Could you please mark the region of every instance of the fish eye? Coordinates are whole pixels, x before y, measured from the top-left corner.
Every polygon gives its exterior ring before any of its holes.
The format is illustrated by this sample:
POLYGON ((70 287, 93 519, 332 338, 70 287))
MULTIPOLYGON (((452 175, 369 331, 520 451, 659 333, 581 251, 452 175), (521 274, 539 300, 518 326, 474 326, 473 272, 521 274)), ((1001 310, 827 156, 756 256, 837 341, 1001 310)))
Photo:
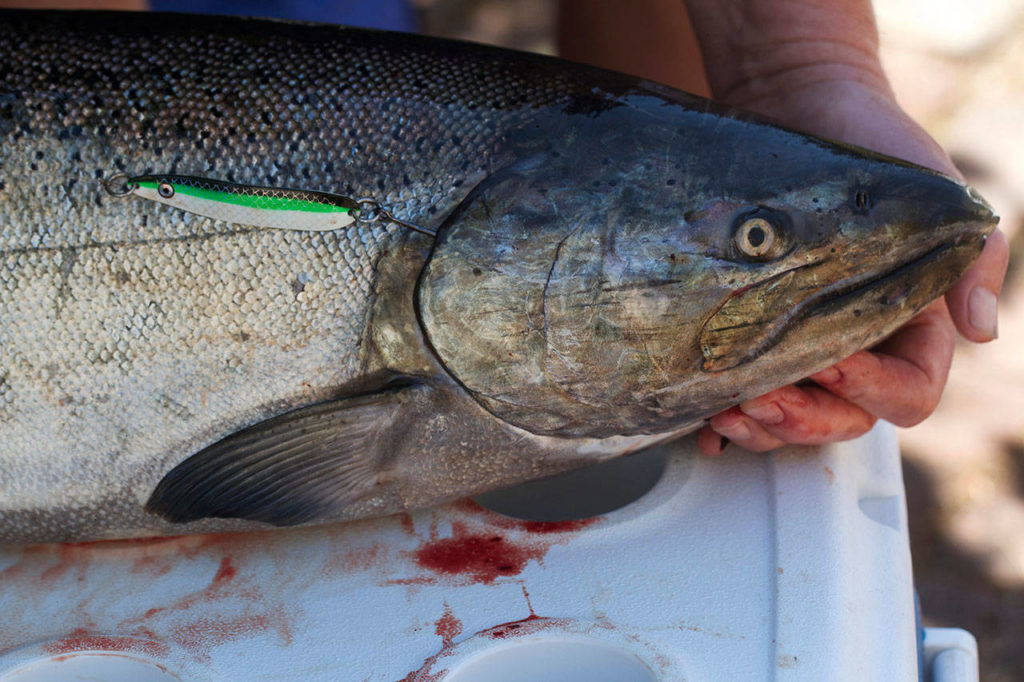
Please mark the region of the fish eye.
POLYGON ((740 225, 735 236, 735 240, 737 247, 742 254, 750 258, 763 259, 770 257, 778 237, 776 227, 765 218, 756 216, 745 219, 740 225))
POLYGON ((164 198, 169 198, 174 197, 175 191, 172 185, 166 182, 160 182, 157 189, 159 195, 164 198))

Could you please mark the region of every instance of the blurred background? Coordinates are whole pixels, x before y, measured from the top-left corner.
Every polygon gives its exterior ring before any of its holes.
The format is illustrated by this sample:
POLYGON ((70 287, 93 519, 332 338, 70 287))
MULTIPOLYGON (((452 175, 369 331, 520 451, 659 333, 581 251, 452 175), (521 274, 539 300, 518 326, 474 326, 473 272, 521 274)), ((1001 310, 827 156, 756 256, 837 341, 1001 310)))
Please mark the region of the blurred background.
MULTIPOLYGON (((1011 242, 1010 271, 1000 304, 1000 339, 983 347, 961 342, 942 403, 934 415, 923 424, 901 432, 916 583, 926 625, 962 627, 974 633, 979 643, 983 681, 1002 682, 1024 679, 1024 275, 1021 271, 1024 247, 1021 224, 1024 219, 1024 0, 881 0, 875 2, 884 63, 901 105, 949 151, 967 178, 995 206, 1011 242)), ((432 34, 556 54, 557 3, 546 0, 415 0, 423 29, 432 34)))
POLYGON ((1024 2, 1017 0, 979 0, 969 3, 946 0, 885 0, 876 4, 886 68, 901 103, 950 153, 965 175, 997 209, 1011 244, 1010 269, 1000 304, 1000 339, 985 347, 961 342, 941 406, 927 422, 901 433, 916 581, 926 619, 931 624, 963 626, 979 640, 982 680, 1000 682, 1024 679, 1024 352, 1024 281, 1022 277, 1024 202, 1024 2))
MULTIPOLYGON (((983 681, 1008 682, 1024 678, 1024 347, 1024 275, 1021 271, 1024 247, 1021 224, 1024 219, 1024 0, 881 0, 875 3, 882 44, 883 61, 901 104, 949 151, 965 175, 997 209, 1011 244, 1010 270, 1000 304, 1000 340, 981 347, 961 342, 942 403, 934 415, 922 425, 901 432, 916 583, 926 625, 962 627, 974 633, 979 643, 983 681)), ((419 25, 425 33, 556 54, 557 3, 552 0, 412 0, 419 25)), ((150 4, 187 11, 192 2, 173 0, 0 0, 0 6, 53 6, 140 9, 150 4)), ((623 8, 616 0, 592 0, 596 9, 623 8)), ((642 36, 623 36, 623 40, 642 45, 642 36)), ((249 6, 258 10, 274 2, 262 0, 249 6)), ((373 1, 346 0, 372 9, 373 1)), ((237 0, 242 12, 248 0, 237 0)))

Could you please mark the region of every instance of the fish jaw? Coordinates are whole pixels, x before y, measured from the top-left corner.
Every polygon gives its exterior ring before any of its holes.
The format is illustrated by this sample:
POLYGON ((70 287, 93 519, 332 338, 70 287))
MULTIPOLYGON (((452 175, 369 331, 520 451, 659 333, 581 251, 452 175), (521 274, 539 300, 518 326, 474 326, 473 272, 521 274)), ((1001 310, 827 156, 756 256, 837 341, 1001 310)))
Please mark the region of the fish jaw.
POLYGON ((985 201, 955 179, 925 172, 911 179, 911 197, 895 196, 883 200, 897 206, 879 206, 880 212, 894 216, 877 226, 850 224, 833 244, 810 261, 733 292, 705 321, 700 335, 704 372, 720 372, 742 365, 782 344, 781 352, 795 352, 789 348, 833 337, 865 339, 850 346, 849 354, 859 349, 853 346, 877 341, 943 294, 981 253, 987 235, 995 229, 999 219, 985 201))
POLYGON ((419 284, 418 307, 426 338, 451 376, 491 413, 533 434, 581 438, 664 433, 811 374, 881 340, 949 288, 976 257, 997 221, 990 207, 959 182, 913 164, 790 132, 755 120, 710 117, 663 102, 654 114, 642 104, 601 113, 568 136, 573 146, 545 151, 543 160, 495 174, 473 192, 444 227, 419 284), (777 251, 747 258, 737 247, 738 227, 751 217, 775 222, 777 251), (596 191, 568 193, 564 180, 596 191), (585 142, 597 129, 605 150, 585 142), (619 147, 606 141, 625 137, 619 147))
POLYGON ((709 414, 806 377, 857 352, 882 341, 948 290, 976 259, 999 221, 989 205, 969 188, 952 179, 923 169, 906 188, 908 196, 891 198, 890 205, 876 204, 880 217, 877 226, 847 224, 833 247, 816 251, 810 261, 732 292, 705 320, 701 329, 702 370, 658 392, 656 399, 659 405, 682 406, 685 414, 709 414), (748 321, 743 327, 729 322, 742 319, 748 321))

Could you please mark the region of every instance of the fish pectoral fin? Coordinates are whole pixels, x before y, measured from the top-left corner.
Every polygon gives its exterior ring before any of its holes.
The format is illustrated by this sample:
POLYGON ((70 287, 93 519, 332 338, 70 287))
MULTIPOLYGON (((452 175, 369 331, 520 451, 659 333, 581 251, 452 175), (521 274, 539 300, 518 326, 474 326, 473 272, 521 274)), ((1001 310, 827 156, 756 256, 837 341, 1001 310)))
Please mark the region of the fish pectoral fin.
POLYGON ((285 526, 321 520, 378 491, 388 470, 394 444, 386 434, 407 409, 431 390, 425 385, 412 384, 364 395, 327 402, 289 412, 234 433, 186 459, 164 476, 147 501, 145 509, 177 524, 207 518, 238 518, 285 526))

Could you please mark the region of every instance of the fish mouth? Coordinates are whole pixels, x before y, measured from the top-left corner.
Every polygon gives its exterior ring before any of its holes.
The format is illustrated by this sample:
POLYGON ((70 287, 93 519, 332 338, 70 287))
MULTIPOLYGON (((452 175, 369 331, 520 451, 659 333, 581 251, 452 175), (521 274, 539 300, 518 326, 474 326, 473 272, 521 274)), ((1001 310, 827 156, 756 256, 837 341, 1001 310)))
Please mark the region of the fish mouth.
MULTIPOLYGON (((860 278, 854 278, 823 290, 820 295, 810 297, 797 308, 807 308, 805 316, 823 314, 845 307, 870 292, 877 296, 879 303, 889 306, 900 304, 908 300, 914 290, 909 286, 920 270, 930 265, 950 260, 949 257, 958 249, 970 248, 970 244, 957 241, 944 243, 890 270, 860 278)), ((855 307, 852 312, 856 318, 863 313, 855 307)), ((981 237, 977 252, 983 247, 985 238, 981 237)), ((932 291, 941 288, 930 282, 932 291)), ((938 296, 940 292, 936 291, 934 296, 938 296)))
MULTIPOLYGON (((722 371, 754 360, 779 343, 784 335, 806 327, 815 333, 842 334, 859 327, 874 333, 865 345, 876 342, 944 293, 980 253, 985 243, 986 235, 973 231, 935 244, 934 240, 898 262, 857 272, 820 287, 835 262, 828 259, 795 267, 733 293, 705 322, 700 335, 703 369, 709 372, 722 371)), ((855 336, 865 336, 863 330, 855 336)))

